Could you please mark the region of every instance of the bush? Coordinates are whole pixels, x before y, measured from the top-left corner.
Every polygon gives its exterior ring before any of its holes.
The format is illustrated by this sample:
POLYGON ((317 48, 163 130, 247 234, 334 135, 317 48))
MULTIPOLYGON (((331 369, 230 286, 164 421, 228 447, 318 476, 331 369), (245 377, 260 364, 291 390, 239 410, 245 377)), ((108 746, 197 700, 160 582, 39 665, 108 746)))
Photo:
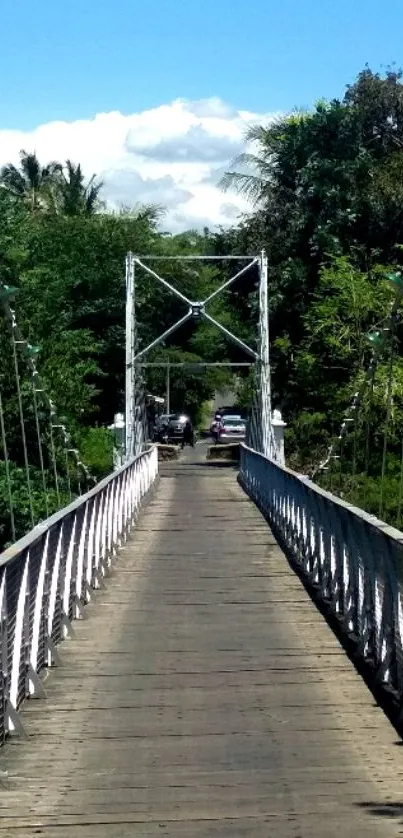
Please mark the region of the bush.
POLYGON ((82 459, 89 469, 91 473, 97 480, 101 479, 109 474, 113 471, 113 458, 114 436, 112 431, 104 427, 82 428, 78 434, 78 445, 82 459))

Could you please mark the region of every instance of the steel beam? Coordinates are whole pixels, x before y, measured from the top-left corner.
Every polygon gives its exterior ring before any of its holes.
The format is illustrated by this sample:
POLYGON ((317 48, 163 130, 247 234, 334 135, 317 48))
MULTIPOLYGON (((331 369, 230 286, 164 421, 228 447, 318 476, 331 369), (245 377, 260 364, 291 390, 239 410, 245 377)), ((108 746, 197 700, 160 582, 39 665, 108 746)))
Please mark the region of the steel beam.
POLYGON ((257 353, 239 338, 227 329, 218 321, 206 312, 204 310, 203 316, 206 320, 216 327, 224 334, 234 343, 241 348, 248 354, 258 360, 258 353, 257 353))
POLYGON ((141 267, 150 275, 156 279, 165 287, 169 290, 175 295, 189 306, 193 303, 183 294, 170 283, 153 270, 147 266, 137 257, 135 257, 135 262, 141 267))
POLYGON ((250 263, 245 266, 232 277, 213 292, 203 301, 203 305, 205 305, 223 291, 234 283, 238 279, 250 269, 253 265, 258 263, 258 260, 256 256, 250 263))
POLYGON ((189 312, 161 335, 153 341, 146 347, 134 356, 132 361, 132 365, 136 364, 139 358, 148 353, 152 349, 163 341, 172 334, 183 325, 187 321, 192 318, 192 311, 190 310, 189 312))
POLYGON ((134 265, 133 254, 129 252, 126 258, 126 364, 125 387, 125 447, 126 459, 128 459, 133 455, 134 405, 135 394, 134 393, 134 381, 132 363, 134 351, 134 265))

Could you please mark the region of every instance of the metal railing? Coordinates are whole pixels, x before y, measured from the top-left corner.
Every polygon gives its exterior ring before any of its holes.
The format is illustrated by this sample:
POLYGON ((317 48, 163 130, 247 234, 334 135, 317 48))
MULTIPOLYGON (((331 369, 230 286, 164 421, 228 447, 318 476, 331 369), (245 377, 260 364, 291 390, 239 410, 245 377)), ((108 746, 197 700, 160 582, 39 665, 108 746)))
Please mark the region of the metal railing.
POLYGON ((295 561, 321 598, 337 617, 342 629, 354 643, 356 655, 374 668, 377 683, 387 685, 401 702, 403 698, 403 533, 323 490, 306 478, 279 465, 243 445, 241 453, 240 482, 246 491, 259 507, 273 528, 288 555, 295 561))
POLYGON ((154 481, 158 471, 158 455, 155 447, 138 455, 101 482, 96 487, 44 522, 0 555, 0 745, 4 742, 6 735, 15 730, 24 733, 18 711, 23 701, 30 696, 40 696, 44 694, 40 673, 45 667, 58 663, 57 644, 72 632, 71 621, 82 616, 85 604, 89 602, 92 590, 101 587, 103 578, 136 520, 141 503, 154 481))

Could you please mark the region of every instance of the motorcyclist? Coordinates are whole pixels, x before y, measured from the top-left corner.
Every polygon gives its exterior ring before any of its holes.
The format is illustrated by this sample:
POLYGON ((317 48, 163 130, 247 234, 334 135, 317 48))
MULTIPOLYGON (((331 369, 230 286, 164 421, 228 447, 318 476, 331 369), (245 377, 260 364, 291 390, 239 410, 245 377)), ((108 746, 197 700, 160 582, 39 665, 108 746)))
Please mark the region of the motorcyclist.
POLYGON ((165 416, 160 419, 158 424, 156 424, 155 429, 155 441, 166 444, 168 441, 168 433, 169 417, 165 416))
POLYGON ((218 434, 218 429, 220 422, 221 418, 221 414, 220 412, 216 412, 214 416, 213 422, 211 423, 210 430, 211 436, 215 439, 217 438, 218 434))

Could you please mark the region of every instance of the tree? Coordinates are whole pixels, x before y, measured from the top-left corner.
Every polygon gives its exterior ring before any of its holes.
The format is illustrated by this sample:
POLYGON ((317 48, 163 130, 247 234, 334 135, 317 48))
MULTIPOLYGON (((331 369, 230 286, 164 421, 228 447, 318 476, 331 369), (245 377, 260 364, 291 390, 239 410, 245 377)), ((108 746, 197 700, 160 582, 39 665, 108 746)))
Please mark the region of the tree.
POLYGON ((295 349, 289 396, 299 405, 303 402, 304 408, 320 412, 325 406, 325 423, 329 427, 332 418, 340 420, 369 360, 370 345, 367 338, 369 332, 386 319, 392 299, 392 293, 385 279, 388 270, 382 266, 377 266, 370 272, 360 272, 347 257, 340 257, 321 269, 317 288, 304 318, 304 337, 299 347, 295 349))
MULTIPOLYGON (((243 266, 245 262, 205 260, 201 266, 172 256, 256 254, 265 247, 269 263, 270 324, 273 403, 283 409, 288 425, 288 456, 297 468, 312 464, 321 456, 361 380, 370 351, 365 339, 366 331, 382 320, 392 300, 383 279, 392 265, 395 271, 401 261, 403 225, 403 88, 399 73, 374 74, 366 68, 341 100, 321 101, 310 111, 299 111, 248 132, 252 146, 226 181, 252 198, 251 212, 234 228, 217 232, 190 230, 177 236, 161 232, 161 208, 137 207, 115 214, 100 206, 101 183, 94 176, 87 181, 79 163, 53 164, 41 168, 35 156, 22 153, 22 167, 3 167, 0 195, 0 281, 19 286, 18 319, 31 343, 40 344, 39 368, 75 435, 87 449, 100 476, 110 462, 110 436, 97 426, 110 424, 114 413, 123 408, 125 328, 125 255, 128 250, 159 259, 147 263, 191 300, 201 300, 243 266)), ((207 361, 244 360, 244 353, 209 324, 189 321, 149 358, 197 364, 207 361)), ((142 349, 186 313, 187 306, 136 263, 136 309, 142 349)), ((254 348, 258 310, 257 271, 253 270, 211 302, 210 313, 254 348)), ((172 407, 189 410, 197 421, 200 403, 212 396, 215 388, 233 380, 228 372, 212 370, 202 378, 195 367, 171 372, 172 407)), ((23 481, 24 467, 19 444, 18 407, 7 340, 2 336, 0 374, 15 479, 23 481)), ((388 443, 388 469, 396 482, 403 411, 401 344, 403 333, 398 332, 388 443)), ((371 400, 363 400, 364 414, 374 416, 373 463, 378 467, 382 458, 386 395, 390 368, 385 355, 379 366, 371 400)), ((367 478, 377 482, 366 466, 358 484, 356 471, 363 465, 351 441, 346 445, 349 461, 348 484, 339 487, 356 500, 367 478)), ((26 368, 21 360, 29 442, 35 453, 35 427, 26 368)), ((165 369, 149 368, 145 373, 147 390, 163 396, 165 389, 165 369)), ((251 403, 255 377, 245 374, 238 387, 243 407, 251 403)), ((364 439, 363 419, 353 439, 364 439)), ((33 453, 33 469, 38 468, 38 457, 33 453)))
POLYGON ((2 167, 0 175, 0 183, 6 191, 16 199, 24 202, 31 212, 49 208, 53 203, 57 180, 61 173, 61 164, 53 161, 44 166, 40 164, 35 152, 29 154, 23 149, 20 153, 20 164, 19 168, 10 163, 2 167))
POLYGON ((237 168, 226 173, 219 183, 224 190, 234 188, 250 200, 253 206, 261 204, 267 200, 273 181, 273 166, 275 151, 275 138, 276 134, 275 127, 281 129, 284 124, 283 120, 277 120, 271 128, 260 125, 253 125, 247 130, 245 138, 246 145, 251 145, 257 147, 257 152, 244 152, 235 159, 234 164, 237 168))
POLYGON ((80 164, 74 165, 70 160, 66 160, 65 166, 58 173, 58 181, 56 193, 56 201, 57 211, 67 216, 84 215, 92 215, 103 206, 99 197, 103 186, 103 182, 97 180, 94 174, 86 184, 84 175, 80 164))
POLYGON ((279 393, 287 388, 283 384, 292 373, 289 360, 304 339, 306 328, 305 314, 315 299, 323 267, 344 256, 352 259, 355 269, 367 273, 378 263, 394 265, 399 262, 398 246, 403 230, 401 175, 403 171, 403 90, 400 73, 389 71, 384 78, 366 68, 348 88, 343 100, 320 101, 312 111, 298 111, 281 118, 267 126, 254 126, 246 138, 253 143, 252 153, 241 156, 240 163, 245 170, 229 172, 223 186, 239 188, 252 198, 253 211, 232 236, 232 243, 236 248, 242 240, 244 251, 266 247, 269 261, 269 284, 271 300, 271 335, 273 343, 274 387, 279 393))
MULTIPOLYGON (((254 126, 246 136, 252 151, 241 156, 223 182, 223 187, 239 189, 251 199, 251 211, 236 229, 221 232, 212 240, 215 252, 256 252, 263 246, 267 251, 269 262, 270 323, 273 400, 281 404, 288 423, 288 454, 297 468, 303 468, 305 456, 312 465, 321 458, 331 436, 339 433, 341 419, 362 381, 370 353, 365 336, 369 328, 383 319, 392 301, 383 279, 390 269, 400 270, 403 229, 403 96, 402 73, 389 70, 383 77, 366 67, 346 90, 343 100, 321 101, 310 111, 296 111, 268 125, 254 126)), ((385 358, 379 363, 370 398, 364 397, 354 433, 347 436, 343 457, 349 480, 338 487, 344 494, 376 511, 376 495, 383 452, 387 400, 392 393, 392 408, 387 441, 387 474, 392 475, 396 491, 401 457, 401 404, 403 400, 401 365, 402 328, 398 329, 392 388, 388 386, 389 367, 385 358), (369 471, 364 437, 369 432, 373 472, 368 490, 369 471), (357 470, 363 466, 364 472, 358 479, 357 470)), ((393 521, 392 491, 387 490, 389 509, 393 521)), ((245 307, 242 316, 249 319, 245 307)))

